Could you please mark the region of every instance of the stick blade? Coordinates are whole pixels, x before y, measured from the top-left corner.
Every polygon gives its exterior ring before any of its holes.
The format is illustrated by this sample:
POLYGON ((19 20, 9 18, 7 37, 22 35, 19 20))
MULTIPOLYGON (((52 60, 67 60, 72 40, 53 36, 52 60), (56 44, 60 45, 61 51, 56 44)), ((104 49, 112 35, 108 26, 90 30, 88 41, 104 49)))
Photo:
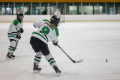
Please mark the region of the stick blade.
POLYGON ((80 63, 84 60, 82 58, 81 60, 75 61, 75 63, 80 63))

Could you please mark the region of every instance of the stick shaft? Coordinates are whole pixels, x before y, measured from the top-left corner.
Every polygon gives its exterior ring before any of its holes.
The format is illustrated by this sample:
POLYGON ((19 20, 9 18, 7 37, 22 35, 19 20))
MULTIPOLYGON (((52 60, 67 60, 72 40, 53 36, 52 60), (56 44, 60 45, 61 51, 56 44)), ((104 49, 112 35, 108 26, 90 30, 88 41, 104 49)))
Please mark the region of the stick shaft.
MULTIPOLYGON (((19 39, 18 39, 16 43, 15 49, 17 47, 19 39)), ((17 34, 21 36, 21 34, 19 33, 17 34)))
POLYGON ((71 61, 75 63, 76 62, 72 59, 71 58, 59 45, 58 46, 68 57, 71 61))

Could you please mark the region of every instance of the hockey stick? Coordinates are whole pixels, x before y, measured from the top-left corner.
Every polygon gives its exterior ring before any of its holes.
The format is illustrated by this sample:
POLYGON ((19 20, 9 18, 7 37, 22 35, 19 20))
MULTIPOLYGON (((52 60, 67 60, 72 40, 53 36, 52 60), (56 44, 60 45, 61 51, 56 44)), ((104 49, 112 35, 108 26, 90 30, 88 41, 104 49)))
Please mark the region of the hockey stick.
MULTIPOLYGON (((18 39, 16 43, 15 49, 17 47, 19 39, 18 39)), ((17 34, 21 36, 21 34, 19 33, 17 34)))
POLYGON ((18 40, 16 43, 15 49, 17 47, 19 39, 18 40))
POLYGON ((83 61, 83 59, 76 61, 72 59, 71 60, 71 56, 70 58, 69 56, 58 44, 58 46, 68 57, 73 63, 79 63, 83 61))

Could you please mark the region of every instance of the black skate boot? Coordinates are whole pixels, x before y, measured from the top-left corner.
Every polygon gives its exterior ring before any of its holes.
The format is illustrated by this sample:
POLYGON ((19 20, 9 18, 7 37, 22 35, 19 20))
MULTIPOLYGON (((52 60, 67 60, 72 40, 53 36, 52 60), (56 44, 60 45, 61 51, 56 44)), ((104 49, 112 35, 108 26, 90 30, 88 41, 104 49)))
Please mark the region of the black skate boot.
POLYGON ((15 55, 12 54, 11 57, 12 55, 12 59, 15 59, 15 55))
POLYGON ((14 53, 9 53, 9 51, 6 57, 8 59, 15 59, 15 55, 12 54, 14 53))
POLYGON ((59 76, 61 72, 62 71, 57 68, 59 67, 54 66, 53 67, 55 71, 58 75, 59 76))
POLYGON ((40 72, 41 70, 41 68, 37 67, 39 66, 35 64, 37 63, 34 63, 33 71, 36 72, 40 72))

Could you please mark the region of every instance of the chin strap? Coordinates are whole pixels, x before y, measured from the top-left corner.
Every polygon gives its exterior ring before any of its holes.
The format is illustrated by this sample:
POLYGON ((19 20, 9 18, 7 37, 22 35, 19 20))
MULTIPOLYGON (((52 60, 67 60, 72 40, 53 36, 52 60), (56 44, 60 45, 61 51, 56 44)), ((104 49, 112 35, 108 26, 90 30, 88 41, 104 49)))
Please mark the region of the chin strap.
POLYGON ((21 20, 17 18, 17 20, 21 23, 22 20, 21 20))

